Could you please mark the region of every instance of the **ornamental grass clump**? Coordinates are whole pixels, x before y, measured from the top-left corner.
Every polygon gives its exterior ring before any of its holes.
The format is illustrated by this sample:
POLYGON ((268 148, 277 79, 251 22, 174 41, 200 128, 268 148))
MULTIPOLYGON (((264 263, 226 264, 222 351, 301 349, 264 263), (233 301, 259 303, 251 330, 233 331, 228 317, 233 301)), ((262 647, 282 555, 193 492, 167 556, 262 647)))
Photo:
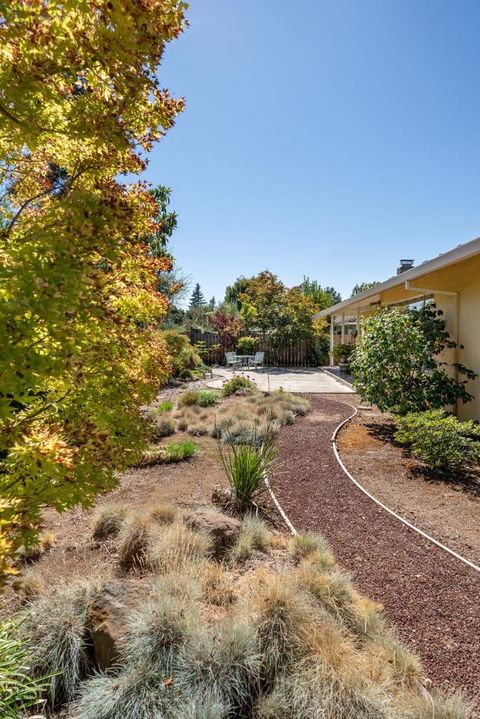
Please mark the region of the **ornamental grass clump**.
POLYGON ((277 454, 274 434, 271 430, 259 443, 256 430, 253 426, 250 437, 240 444, 236 442, 235 438, 227 434, 225 447, 218 443, 221 461, 233 492, 233 498, 238 508, 243 511, 252 506, 254 498, 266 490, 265 479, 275 460, 277 454))
POLYGON ((395 418, 397 428, 395 439, 399 442, 407 445, 413 455, 424 462, 430 469, 442 472, 448 471, 457 472, 469 465, 480 463, 480 426, 471 420, 467 421, 462 421, 440 409, 418 413, 410 413, 404 416, 395 418))
POLYGON ((89 592, 83 595, 70 589, 34 600, 21 627, 33 657, 39 652, 44 662, 31 664, 33 677, 37 671, 54 674, 50 679, 51 706, 72 719, 323 719, 473 719, 473 709, 458 694, 445 699, 421 685, 423 674, 419 661, 396 637, 383 617, 379 606, 360 596, 335 564, 323 540, 310 534, 292 540, 287 551, 286 542, 275 544, 271 534, 257 518, 247 514, 237 541, 240 546, 248 533, 250 546, 267 554, 262 564, 260 555, 244 569, 213 558, 210 537, 175 520, 161 524, 150 518, 144 568, 150 570, 138 603, 125 617, 124 638, 117 665, 102 674, 96 669, 91 645, 87 645, 89 626, 89 592))
POLYGON ((98 541, 117 537, 125 521, 127 510, 126 506, 112 504, 101 507, 96 511, 93 533, 93 540, 98 541))
POLYGON ((72 701, 82 680, 86 678, 89 661, 89 650, 86 626, 88 607, 93 594, 93 586, 89 583, 78 583, 71 586, 58 586, 55 592, 41 596, 24 610, 20 617, 19 630, 20 636, 28 643, 30 651, 30 672, 33 677, 49 676, 47 695, 49 707, 55 708, 65 702, 72 701))
POLYGON ((270 546, 272 541, 272 534, 263 521, 253 514, 247 514, 242 521, 242 527, 237 542, 230 548, 229 557, 232 564, 245 561, 252 555, 254 551, 266 552, 270 546))

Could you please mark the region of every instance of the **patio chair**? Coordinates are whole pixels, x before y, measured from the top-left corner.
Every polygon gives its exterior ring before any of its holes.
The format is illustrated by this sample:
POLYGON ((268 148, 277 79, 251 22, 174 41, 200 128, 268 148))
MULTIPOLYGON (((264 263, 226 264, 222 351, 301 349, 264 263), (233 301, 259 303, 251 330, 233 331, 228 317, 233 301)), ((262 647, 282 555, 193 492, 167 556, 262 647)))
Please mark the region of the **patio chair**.
POLYGON ((252 358, 251 363, 254 368, 261 366, 262 368, 264 365, 264 359, 265 353, 260 351, 255 353, 254 357, 252 358))
POLYGON ((226 366, 227 368, 231 366, 235 368, 236 367, 238 367, 240 363, 235 352, 226 352, 225 355, 226 366))

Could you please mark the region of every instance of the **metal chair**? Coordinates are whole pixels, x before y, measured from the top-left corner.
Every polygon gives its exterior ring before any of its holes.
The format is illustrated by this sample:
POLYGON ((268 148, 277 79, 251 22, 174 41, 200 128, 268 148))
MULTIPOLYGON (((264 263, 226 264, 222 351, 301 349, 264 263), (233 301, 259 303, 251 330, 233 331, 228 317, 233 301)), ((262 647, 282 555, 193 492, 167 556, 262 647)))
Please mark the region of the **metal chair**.
POLYGON ((225 355, 226 366, 227 368, 231 366, 235 368, 239 366, 239 361, 235 352, 226 352, 225 355))
POLYGON ((257 351, 251 361, 253 367, 259 367, 259 366, 263 367, 264 365, 264 359, 265 353, 259 351, 258 353, 257 351))

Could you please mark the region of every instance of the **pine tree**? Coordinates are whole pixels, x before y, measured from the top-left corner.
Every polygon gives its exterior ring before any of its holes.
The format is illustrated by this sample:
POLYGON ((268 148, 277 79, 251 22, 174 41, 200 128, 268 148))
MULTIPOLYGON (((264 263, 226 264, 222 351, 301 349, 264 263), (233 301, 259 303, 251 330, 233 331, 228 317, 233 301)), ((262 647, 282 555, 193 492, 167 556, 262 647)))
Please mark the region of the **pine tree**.
POLYGON ((189 309, 194 309, 206 305, 206 302, 200 287, 200 283, 196 283, 195 287, 190 300, 189 309))

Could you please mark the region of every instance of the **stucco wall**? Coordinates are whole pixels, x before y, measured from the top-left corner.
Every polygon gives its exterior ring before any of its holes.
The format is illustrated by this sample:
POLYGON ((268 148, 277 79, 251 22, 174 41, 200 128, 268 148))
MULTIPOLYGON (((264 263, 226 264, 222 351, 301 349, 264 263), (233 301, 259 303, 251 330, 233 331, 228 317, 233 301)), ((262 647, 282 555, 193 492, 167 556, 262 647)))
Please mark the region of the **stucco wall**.
MULTIPOLYGON (((461 290, 459 298, 459 335, 460 343, 464 345, 464 349, 459 351, 459 361, 480 375, 480 275, 476 280, 472 281, 461 290)), ((462 420, 471 418, 480 421, 480 376, 467 386, 471 394, 475 395, 475 399, 466 404, 458 403, 458 415, 462 420)))

